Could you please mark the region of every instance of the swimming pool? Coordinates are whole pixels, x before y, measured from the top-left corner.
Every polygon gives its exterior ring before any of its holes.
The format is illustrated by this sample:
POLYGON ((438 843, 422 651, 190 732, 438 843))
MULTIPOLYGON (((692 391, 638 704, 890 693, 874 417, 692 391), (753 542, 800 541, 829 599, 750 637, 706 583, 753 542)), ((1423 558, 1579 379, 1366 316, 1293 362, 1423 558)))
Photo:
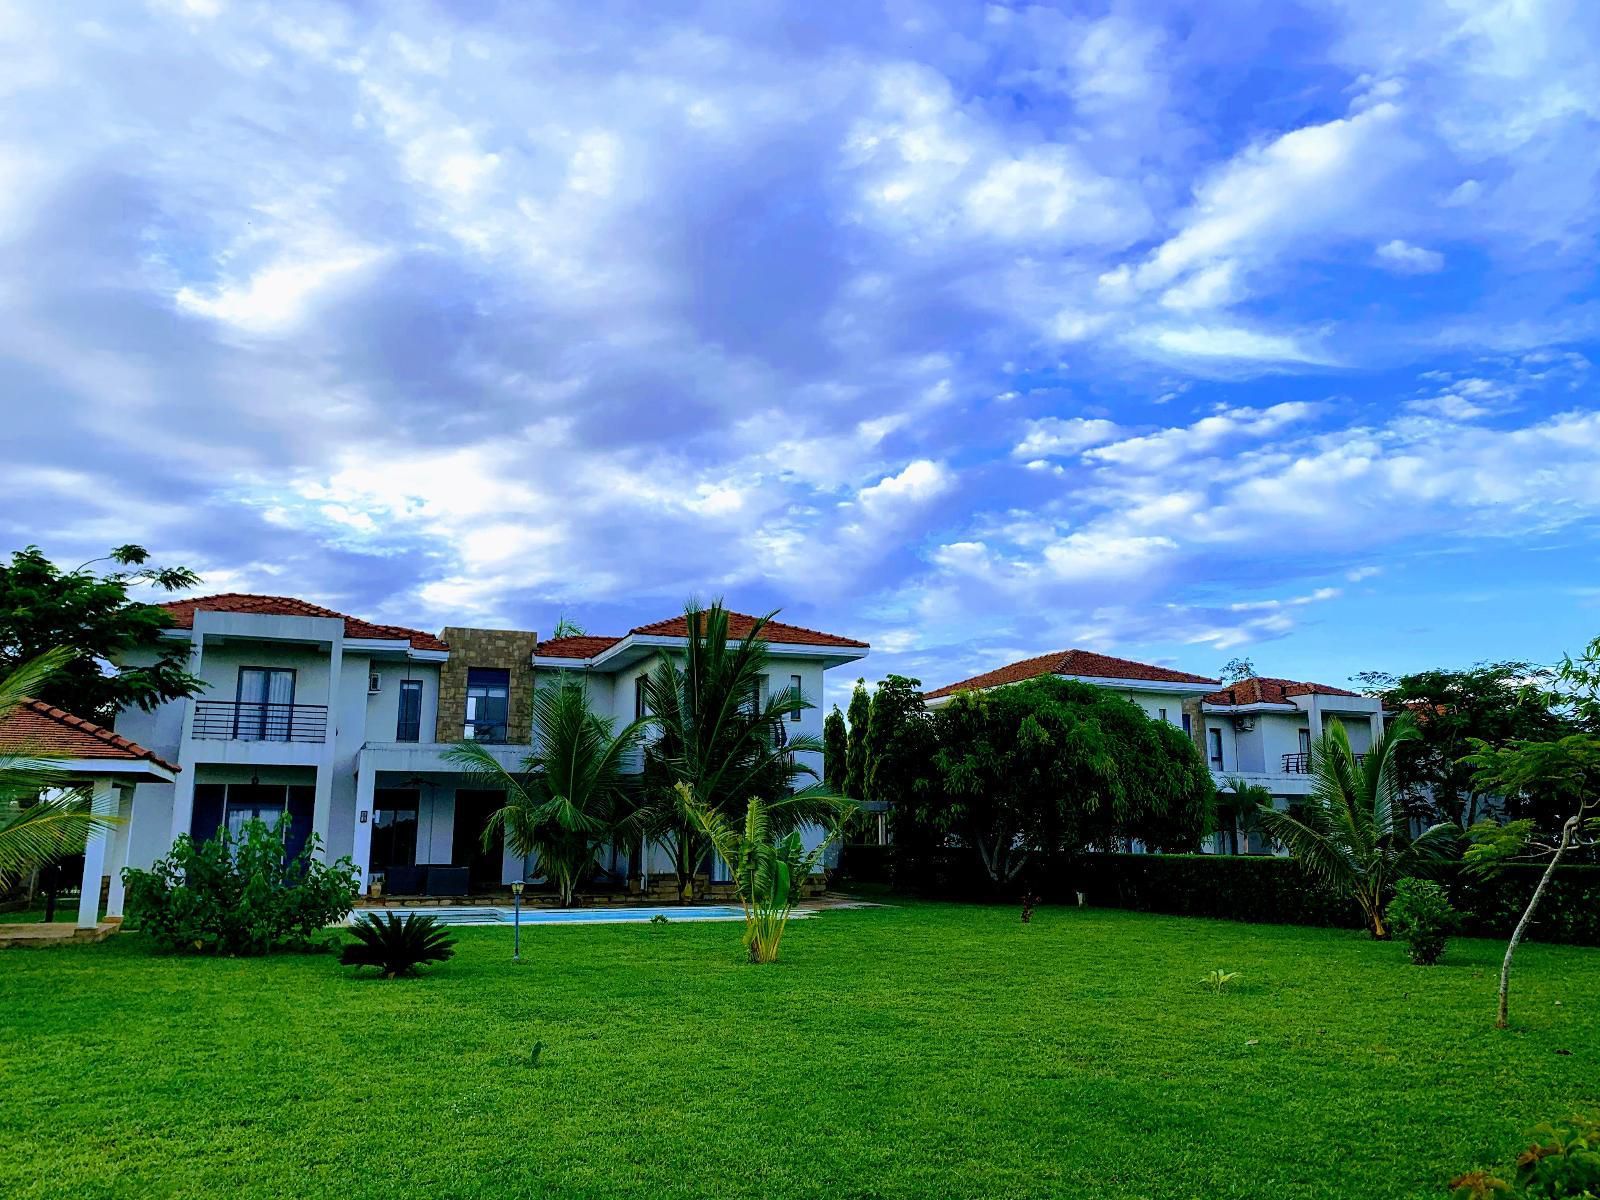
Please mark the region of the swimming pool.
MULTIPOLYGON (((523 908, 521 918, 523 925, 557 925, 648 922, 656 915, 664 916, 669 921, 719 921, 742 920, 744 913, 739 907, 726 905, 689 906, 621 907, 582 909, 551 909, 523 908)), ((514 911, 512 907, 490 906, 430 906, 414 908, 391 908, 364 911, 393 913, 398 916, 417 915, 433 916, 441 925, 500 925, 514 923, 514 911)))

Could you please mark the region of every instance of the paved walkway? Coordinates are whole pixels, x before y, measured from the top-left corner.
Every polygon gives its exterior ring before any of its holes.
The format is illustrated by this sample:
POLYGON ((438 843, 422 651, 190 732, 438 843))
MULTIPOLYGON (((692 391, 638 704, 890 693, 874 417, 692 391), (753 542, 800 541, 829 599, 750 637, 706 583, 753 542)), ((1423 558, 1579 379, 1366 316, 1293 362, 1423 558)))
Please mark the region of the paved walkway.
POLYGON ((73 922, 25 923, 0 924, 0 949, 29 946, 38 947, 103 941, 121 928, 119 922, 102 922, 93 928, 79 928, 73 922))

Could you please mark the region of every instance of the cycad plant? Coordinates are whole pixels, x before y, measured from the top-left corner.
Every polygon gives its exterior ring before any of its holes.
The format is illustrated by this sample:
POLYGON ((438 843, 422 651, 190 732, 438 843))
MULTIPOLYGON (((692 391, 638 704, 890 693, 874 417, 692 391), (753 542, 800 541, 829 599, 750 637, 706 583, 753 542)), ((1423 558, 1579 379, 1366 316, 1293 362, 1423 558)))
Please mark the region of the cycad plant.
POLYGON ((378 967, 384 979, 416 974, 418 965, 445 961, 454 956, 454 941, 431 915, 409 914, 403 918, 392 912, 379 915, 365 914, 351 925, 350 931, 357 941, 344 947, 341 954, 341 965, 378 967))
POLYGON ((1424 872, 1430 864, 1453 856, 1461 833, 1453 824, 1437 824, 1411 839, 1404 809, 1399 802, 1394 760, 1397 747, 1420 736, 1408 713, 1400 715, 1360 761, 1353 752, 1343 725, 1332 721, 1310 751, 1312 791, 1299 817, 1265 808, 1254 814, 1260 828, 1287 848, 1312 876, 1350 893, 1360 907, 1371 935, 1382 940, 1390 935, 1384 911, 1397 880, 1424 872))
POLYGON ((794 827, 794 807, 803 807, 812 818, 816 814, 815 798, 792 796, 769 802, 757 796, 750 799, 738 824, 697 801, 687 784, 681 782, 676 785, 683 806, 730 869, 731 876, 745 914, 744 941, 751 963, 771 963, 778 958, 780 943, 801 887, 845 827, 845 821, 855 803, 841 798, 828 798, 827 805, 835 815, 821 843, 806 851, 799 830, 794 827))
POLYGON ((672 857, 681 901, 693 900, 695 874, 713 846, 702 814, 710 813, 732 826, 742 826, 752 796, 764 800, 771 834, 779 838, 807 823, 826 823, 836 816, 838 799, 817 786, 797 791, 796 784, 817 774, 800 756, 823 753, 820 737, 787 734, 791 716, 814 706, 793 688, 770 690, 763 700, 761 683, 771 664, 762 632, 775 613, 758 619, 737 643, 729 638, 729 615, 719 602, 703 609, 692 603, 687 609, 687 644, 682 654, 664 651, 645 683, 645 697, 658 735, 647 751, 642 798, 630 824, 672 857))
POLYGON ((506 805, 492 814, 484 834, 485 845, 491 845, 496 829, 503 829, 506 843, 516 855, 537 857, 539 869, 556 885, 563 905, 571 905, 575 891, 593 865, 600 849, 614 839, 625 810, 625 791, 621 768, 638 743, 648 720, 636 720, 617 733, 611 720, 591 710, 582 684, 568 680, 538 689, 533 699, 533 745, 519 772, 508 771, 481 742, 464 741, 450 748, 444 757, 466 769, 477 786, 504 791, 506 805))
MULTIPOLYGON (((0 890, 4 890, 41 867, 82 850, 91 831, 112 828, 119 818, 90 812, 88 797, 79 789, 64 789, 65 778, 49 757, 49 748, 12 743, 0 745, 0 890)), ((74 657, 69 649, 48 651, 16 669, 0 683, 0 724, 74 657)))

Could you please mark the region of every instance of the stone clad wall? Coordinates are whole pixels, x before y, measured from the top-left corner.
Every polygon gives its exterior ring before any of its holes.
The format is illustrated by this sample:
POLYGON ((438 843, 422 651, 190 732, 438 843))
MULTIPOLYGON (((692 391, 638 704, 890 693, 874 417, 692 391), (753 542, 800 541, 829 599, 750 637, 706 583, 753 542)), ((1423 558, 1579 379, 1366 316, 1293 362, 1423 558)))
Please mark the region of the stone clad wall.
POLYGON ((463 734, 468 668, 504 668, 510 671, 508 741, 527 744, 531 739, 533 680, 531 657, 538 637, 535 632, 447 627, 441 635, 450 647, 448 661, 441 666, 435 740, 442 743, 458 741, 463 734))

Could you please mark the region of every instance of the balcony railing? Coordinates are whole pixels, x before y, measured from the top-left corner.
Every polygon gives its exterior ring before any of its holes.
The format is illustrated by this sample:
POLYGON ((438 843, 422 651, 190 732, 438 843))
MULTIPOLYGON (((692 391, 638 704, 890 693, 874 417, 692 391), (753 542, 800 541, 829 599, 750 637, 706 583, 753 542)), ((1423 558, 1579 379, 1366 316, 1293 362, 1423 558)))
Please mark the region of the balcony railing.
POLYGON ((195 739, 315 743, 325 741, 327 729, 327 706, 256 702, 201 701, 196 701, 192 735, 195 739))
MULTIPOLYGON (((1295 753, 1287 753, 1282 756, 1282 773, 1289 774, 1310 774, 1310 753, 1303 751, 1295 753)), ((1366 753, 1358 753, 1354 755, 1357 764, 1363 763, 1366 753)))

